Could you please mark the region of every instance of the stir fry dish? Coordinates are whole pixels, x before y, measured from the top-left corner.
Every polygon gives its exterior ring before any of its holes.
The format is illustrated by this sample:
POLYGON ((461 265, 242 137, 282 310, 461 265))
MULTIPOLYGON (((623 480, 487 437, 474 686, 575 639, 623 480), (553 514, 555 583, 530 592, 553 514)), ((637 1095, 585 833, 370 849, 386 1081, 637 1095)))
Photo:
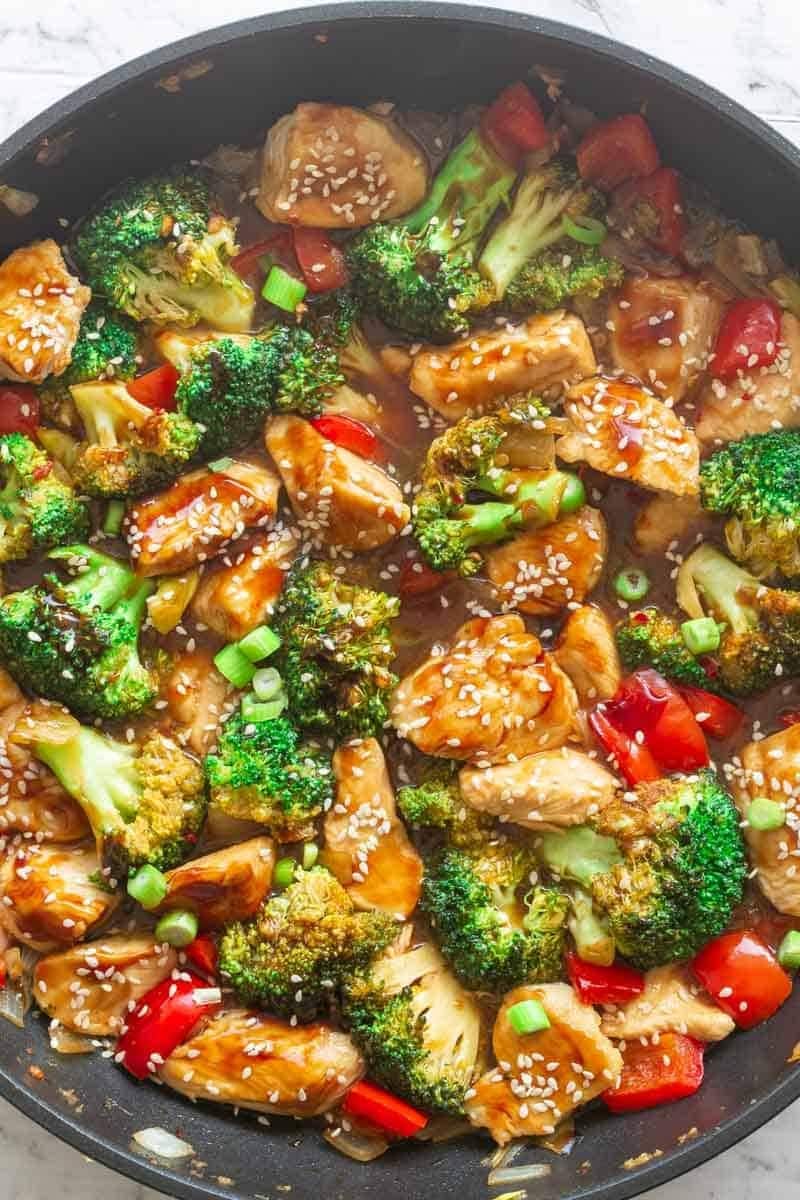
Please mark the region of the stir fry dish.
POLYGON ((100 1054, 136 1080, 157 1082, 194 1101, 314 1121, 332 1147, 366 1162, 405 1138, 442 1139, 480 1131, 496 1143, 563 1149, 587 1104, 618 1115, 680 1100, 699 1090, 717 1042, 769 1019, 789 998, 800 957, 800 281, 775 243, 753 233, 667 163, 642 113, 598 118, 536 82, 511 84, 487 107, 449 115, 305 102, 279 120, 254 151, 224 145, 204 160, 124 184, 60 236, 15 249, 0 266, 0 1012, 18 1025, 35 1003, 56 1051, 100 1054))

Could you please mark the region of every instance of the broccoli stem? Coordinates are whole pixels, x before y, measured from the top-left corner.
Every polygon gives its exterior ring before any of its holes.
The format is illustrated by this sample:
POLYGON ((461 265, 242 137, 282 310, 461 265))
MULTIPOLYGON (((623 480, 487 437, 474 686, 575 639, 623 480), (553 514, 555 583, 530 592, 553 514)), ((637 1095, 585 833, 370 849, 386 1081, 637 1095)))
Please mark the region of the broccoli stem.
POLYGON ((464 527, 465 541, 468 546, 491 544, 503 539, 511 530, 520 526, 523 521, 516 505, 490 501, 478 504, 464 506, 459 510, 458 521, 464 527))
POLYGON ((82 726, 72 739, 58 743, 36 742, 35 749, 36 756, 48 766, 65 789, 83 809, 97 838, 114 831, 135 817, 139 806, 141 787, 136 764, 137 748, 113 740, 90 728, 82 726))
MULTIPOLYGON (((124 562, 111 558, 84 545, 74 545, 55 549, 49 553, 48 558, 69 562, 79 560, 87 565, 76 576, 65 583, 59 585, 59 597, 81 609, 98 609, 106 613, 124 600, 136 578, 132 571, 124 562)), ((135 623, 142 621, 145 601, 153 587, 143 583, 130 598, 128 603, 134 602, 131 619, 135 623), (138 610, 138 619, 134 616, 138 610)))
POLYGON ((759 581, 708 543, 702 543, 686 561, 687 572, 715 618, 726 623, 734 634, 742 636, 758 626, 759 620, 757 609, 748 603, 748 594, 754 597, 760 586, 759 581))
POLYGON ((579 957, 585 961, 600 966, 610 966, 614 960, 616 949, 614 939, 609 930, 607 923, 598 916, 593 907, 591 896, 580 887, 576 886, 572 889, 570 898, 572 911, 568 921, 568 926, 574 940, 579 957))
POLYGON ((551 523, 557 519, 569 476, 559 471, 553 471, 542 474, 537 478, 519 480, 512 471, 494 470, 476 481, 476 487, 480 490, 503 498, 514 505, 520 515, 520 523, 526 525, 538 525, 551 523))
POLYGON ((546 169, 537 168, 522 179, 516 194, 511 212, 494 230, 480 256, 479 270, 493 283, 497 300, 501 300, 512 280, 528 260, 564 237, 563 216, 574 190, 574 186, 561 187, 553 186, 552 173, 546 169))

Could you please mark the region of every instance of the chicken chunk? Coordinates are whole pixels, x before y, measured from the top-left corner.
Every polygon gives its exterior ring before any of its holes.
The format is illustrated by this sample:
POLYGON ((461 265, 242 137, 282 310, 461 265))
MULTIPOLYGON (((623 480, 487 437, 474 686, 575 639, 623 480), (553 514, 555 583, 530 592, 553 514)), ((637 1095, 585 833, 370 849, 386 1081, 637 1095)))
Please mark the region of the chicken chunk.
POLYGON ((708 380, 697 399, 696 433, 701 443, 708 448, 753 434, 763 433, 782 426, 789 428, 800 427, 800 321, 790 313, 784 311, 781 323, 781 344, 778 358, 770 367, 756 368, 727 383, 719 380, 708 380))
POLYGON ((497 401, 511 394, 530 390, 540 392, 553 388, 565 388, 594 374, 597 368, 591 344, 582 321, 575 315, 559 311, 534 316, 518 326, 507 326, 495 331, 479 333, 445 347, 426 347, 414 356, 409 379, 410 390, 453 423, 465 416, 492 410, 497 401))
POLYGON ((258 537, 244 548, 237 548, 223 557, 220 565, 204 574, 190 605, 190 611, 194 618, 227 641, 237 641, 258 626, 269 621, 298 547, 298 540, 290 529, 280 528, 258 537))
POLYGON ((642 555, 661 555, 673 545, 686 541, 696 535, 709 522, 697 497, 687 497, 679 499, 672 495, 656 495, 649 499, 639 511, 634 522, 633 535, 635 546, 642 555))
POLYGON ((616 1009, 606 1009, 601 1020, 601 1028, 607 1036, 614 1039, 631 1040, 667 1032, 681 1033, 705 1042, 721 1041, 735 1029, 735 1023, 694 980, 688 968, 680 964, 670 964, 650 970, 646 975, 644 991, 625 1005, 616 1009))
POLYGON ((8 854, 0 866, 0 924, 14 939, 43 951, 71 945, 82 939, 96 926, 109 917, 119 904, 120 895, 98 886, 91 880, 97 877, 101 867, 94 845, 82 844, 67 847, 43 845, 25 845, 8 854))
POLYGON ((157 1074, 163 1082, 189 1098, 228 1104, 265 1113, 307 1118, 331 1110, 364 1072, 364 1062, 347 1034, 324 1024, 291 1025, 260 1011, 234 1009, 225 1011, 204 1024, 199 1031, 173 1051, 157 1074))
POLYGON ((183 653, 176 656, 166 681, 164 694, 167 701, 169 717, 179 726, 173 732, 179 742, 199 756, 207 754, 215 744, 221 719, 227 708, 231 707, 234 691, 231 685, 215 668, 211 651, 205 648, 183 653))
POLYGON ((495 1024, 492 1041, 497 1064, 477 1082, 465 1111, 472 1124, 486 1129, 501 1147, 516 1137, 550 1135, 565 1117, 616 1083, 622 1069, 622 1055, 602 1032, 596 1010, 579 1002, 571 986, 560 982, 537 986, 523 986, 511 991, 505 998, 495 1024), (525 1035, 516 1034, 507 1015, 513 1005, 529 1000, 539 1001, 551 1022, 548 1029, 525 1035))
POLYGON ((266 446, 280 472, 294 511, 304 532, 318 539, 345 549, 367 551, 383 545, 395 538, 410 520, 410 511, 397 484, 379 467, 347 449, 326 440, 308 421, 296 416, 277 416, 268 423, 265 434, 266 446))
POLYGON ((800 781, 800 724, 793 724, 784 730, 745 746, 740 753, 741 766, 730 768, 737 806, 744 818, 751 802, 762 797, 782 803, 785 808, 785 824, 778 829, 759 831, 746 824, 744 828, 750 863, 755 872, 755 879, 766 897, 780 912, 793 916, 800 916, 800 781))
POLYGON ((408 738, 423 753, 457 759, 496 762, 563 745, 573 732, 578 703, 574 687, 550 655, 543 652, 538 638, 526 631, 523 620, 517 613, 504 616, 472 619, 459 628, 450 649, 436 648, 429 658, 402 680, 393 697, 391 719, 400 736, 408 738))
POLYGON ((32 384, 41 384, 48 376, 61 374, 69 364, 83 313, 91 298, 91 291, 69 272, 59 246, 50 238, 14 250, 0 265, 0 377, 32 384))
POLYGON ((166 873, 167 892, 157 911, 187 910, 196 913, 201 929, 215 929, 235 921, 246 920, 257 912, 271 887, 275 858, 275 845, 271 838, 259 836, 191 860, 166 873))
POLYGON ((539 616, 551 616, 584 601, 597 584, 604 566, 608 547, 608 534, 605 519, 598 509, 585 505, 580 509, 542 528, 520 533, 510 541, 499 545, 488 552, 485 560, 488 577, 498 590, 504 607, 539 616))
POLYGON ((324 228, 354 228, 400 216, 418 205, 425 195, 429 178, 425 153, 412 137, 390 120, 356 107, 305 101, 277 121, 268 132, 263 154, 260 188, 256 204, 269 221, 324 228))
POLYGON ((610 341, 613 363, 624 373, 643 380, 662 398, 677 403, 683 400, 695 381, 705 368, 716 338, 724 307, 724 297, 707 281, 685 276, 666 278, 650 276, 642 278, 631 277, 611 303, 609 314, 612 331, 610 341))
POLYGON ((610 699, 618 690, 622 675, 613 626, 604 611, 595 605, 582 605, 569 615, 559 634, 554 653, 557 662, 570 678, 576 689, 582 705, 589 706, 600 700, 610 699))
POLYGON ((383 910, 404 919, 414 911, 419 900, 422 876, 422 862, 397 815, 394 792, 380 744, 373 738, 351 742, 339 747, 333 758, 333 769, 336 780, 336 804, 324 817, 325 846, 320 860, 347 890, 357 908, 383 910))
POLYGON ((460 771, 459 782, 463 798, 472 808, 495 815, 501 819, 539 832, 556 831, 574 825, 581 825, 601 811, 614 797, 619 789, 618 781, 607 769, 585 754, 567 747, 524 756, 518 760, 486 767, 465 767, 460 771))
POLYGON ((125 524, 125 535, 128 541, 132 560, 139 575, 146 577, 163 574, 177 574, 213 558, 231 541, 249 530, 269 524, 276 515, 280 481, 265 465, 244 461, 231 461, 229 465, 215 469, 204 468, 183 476, 164 491, 136 503, 129 511, 125 524))
POLYGON ((138 933, 130 935, 113 935, 48 955, 39 960, 35 969, 34 995, 40 1008, 62 1026, 75 1032, 98 1037, 118 1035, 130 1005, 171 974, 178 962, 177 952, 168 945, 156 943, 148 934, 138 933))
POLYGON ((574 430, 560 439, 556 447, 558 456, 568 463, 583 462, 608 475, 635 483, 644 488, 681 497, 697 495, 699 490, 699 447, 697 439, 669 407, 639 385, 621 380, 598 377, 571 389, 564 406, 574 430))

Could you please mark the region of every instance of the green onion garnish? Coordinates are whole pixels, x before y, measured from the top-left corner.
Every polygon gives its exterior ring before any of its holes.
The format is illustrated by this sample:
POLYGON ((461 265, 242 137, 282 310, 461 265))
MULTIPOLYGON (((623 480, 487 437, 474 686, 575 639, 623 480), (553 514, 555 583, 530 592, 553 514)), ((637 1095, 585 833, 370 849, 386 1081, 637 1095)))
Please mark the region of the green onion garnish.
POLYGON ((560 501, 559 512, 562 515, 573 513, 582 507, 586 501, 586 492, 582 480, 575 474, 566 472, 567 482, 560 501))
POLYGON ((306 842, 303 847, 302 860, 302 865, 304 870, 310 870, 316 864, 319 854, 319 848, 315 842, 306 842))
POLYGON ((796 969, 800 968, 800 931, 795 930, 791 930, 786 933, 779 946, 777 955, 780 965, 787 969, 796 969))
POLYGON ((241 652, 252 662, 257 662, 271 655, 280 645, 280 639, 269 626, 264 625, 256 628, 239 641, 238 646, 241 652))
POLYGON ((292 858, 287 857, 279 860, 276 864, 273 876, 273 882, 276 887, 284 888, 288 888, 293 881, 297 867, 296 861, 292 858))
POLYGON ((681 628, 682 637, 686 646, 693 655, 702 655, 711 653, 719 648, 721 638, 719 628, 715 620, 711 616, 689 620, 682 623, 681 628))
POLYGON ((266 701, 260 701, 251 693, 246 694, 241 700, 241 717, 248 724, 256 724, 275 719, 284 711, 288 702, 286 695, 281 692, 273 699, 266 701))
POLYGON ((272 266, 263 286, 261 294, 265 300, 286 311, 293 312, 306 295, 307 289, 306 285, 295 278, 279 266, 272 266))
POLYGON ((253 678, 256 669, 252 662, 242 651, 237 644, 231 643, 222 648, 214 657, 214 664, 219 672, 235 687, 240 688, 247 686, 253 678))
POLYGON ((772 831, 783 827, 786 815, 784 805, 774 800, 763 797, 757 797, 747 808, 745 817, 749 825, 757 831, 772 831))
POLYGON ((166 943, 176 948, 182 948, 188 945, 196 938, 199 926, 197 915, 189 910, 175 910, 162 916, 154 929, 154 935, 157 942, 166 943))
POLYGON ((639 568, 632 567, 622 569, 614 579, 614 588, 617 595, 625 602, 638 602, 646 596, 650 588, 650 580, 646 572, 639 568))
POLYGON ((602 243, 607 233, 606 227, 600 220, 587 216, 580 216, 574 219, 566 215, 563 219, 564 234, 583 245, 596 246, 602 243))
POLYGON ((104 533, 111 535, 116 535, 120 533, 124 519, 126 506, 124 501, 120 500, 111 500, 108 504, 105 514, 102 527, 104 533))
POLYGON ((275 667, 265 667, 257 670, 253 676, 252 685, 256 698, 260 701, 266 701, 274 699, 283 691, 283 683, 281 675, 275 667))
POLYGON ((228 469, 232 465, 234 460, 230 457, 225 456, 208 463, 209 470, 216 472, 222 472, 228 469))
POLYGON ((507 1016, 513 1030, 520 1035, 526 1035, 546 1029, 550 1027, 550 1021, 544 1008, 538 1000, 527 1000, 518 1002, 508 1009, 507 1016))
POLYGON ((139 868, 137 872, 127 880, 127 893, 145 909, 152 909, 158 907, 165 897, 168 890, 168 882, 163 873, 151 865, 147 864, 139 868))

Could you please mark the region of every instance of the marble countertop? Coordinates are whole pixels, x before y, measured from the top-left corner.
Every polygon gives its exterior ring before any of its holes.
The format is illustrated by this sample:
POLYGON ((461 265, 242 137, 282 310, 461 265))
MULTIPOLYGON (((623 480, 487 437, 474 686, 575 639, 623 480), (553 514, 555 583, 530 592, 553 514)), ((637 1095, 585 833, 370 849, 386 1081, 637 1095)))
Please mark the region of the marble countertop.
MULTIPOLYGON (((796 0, 672 0, 668 5, 647 0, 509 0, 502 7, 513 7, 610 35, 666 59, 726 92, 800 144, 800 3, 796 0)), ((146 50, 223 22, 256 15, 266 10, 305 5, 253 0, 123 0, 0 0, 0 138, 77 86, 146 50)), ((105 1200, 110 1189, 116 1200, 156 1200, 157 1193, 112 1175, 50 1136, 0 1100, 1 1200, 43 1200, 57 1190, 60 1200, 105 1200)), ((800 1176, 800 1141, 795 1132, 797 1105, 738 1146, 688 1176, 651 1192, 652 1200, 750 1200, 784 1190, 791 1195, 800 1176)))

